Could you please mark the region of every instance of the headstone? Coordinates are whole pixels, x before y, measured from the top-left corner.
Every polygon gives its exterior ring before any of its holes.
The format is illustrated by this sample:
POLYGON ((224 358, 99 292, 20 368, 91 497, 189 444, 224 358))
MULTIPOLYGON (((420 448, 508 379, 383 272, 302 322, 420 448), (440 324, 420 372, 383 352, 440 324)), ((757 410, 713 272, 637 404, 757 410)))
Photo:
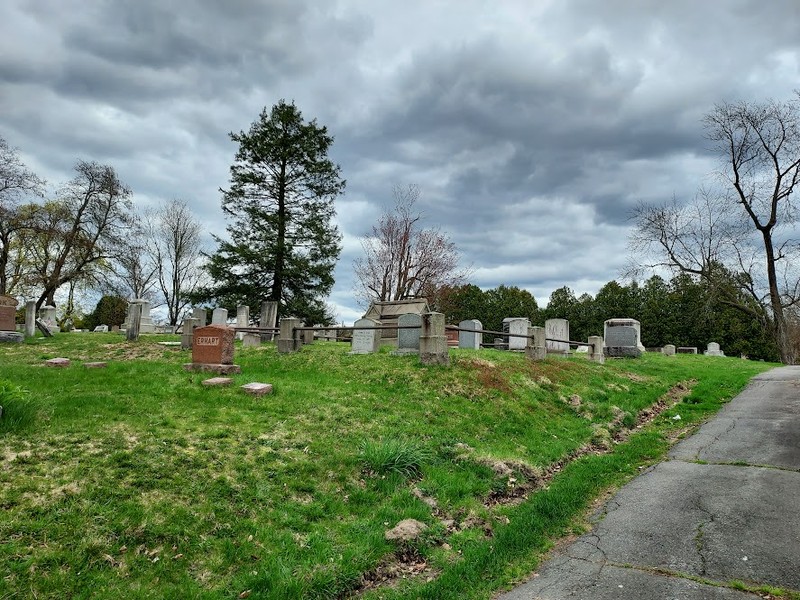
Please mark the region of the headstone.
POLYGON ((130 301, 125 321, 122 328, 126 330, 126 336, 131 324, 131 316, 136 307, 138 307, 138 325, 137 340, 140 333, 154 333, 156 329, 150 314, 150 302, 144 299, 135 299, 130 301))
POLYGON ((352 337, 350 354, 367 354, 376 352, 379 348, 381 336, 381 330, 377 329, 365 329, 363 328, 379 326, 380 322, 367 318, 363 318, 355 321, 352 337))
POLYGON ((398 347, 395 354, 418 354, 420 350, 420 342, 422 318, 419 314, 411 313, 407 313, 399 316, 398 321, 398 347), (416 327, 413 329, 406 329, 400 328, 406 326, 411 327, 416 327))
POLYGON ((277 342, 277 350, 281 353, 289 353, 299 351, 302 345, 302 337, 300 331, 297 331, 296 328, 303 327, 301 319, 291 318, 282 318, 280 321, 280 327, 279 336, 277 342))
POLYGON ((45 306, 40 309, 40 312, 39 318, 48 329, 51 334, 60 332, 60 329, 57 323, 56 310, 55 306, 45 306))
POLYGON ((52 337, 52 333, 47 325, 40 319, 36 319, 35 323, 37 328, 42 332, 43 336, 47 338, 52 337))
POLYGON ((36 335, 36 300, 28 300, 25 304, 25 337, 32 337, 36 335))
POLYGON ((208 323, 208 319, 207 310, 203 308, 194 308, 192 312, 192 318, 198 320, 195 326, 202 327, 206 326, 208 323))
POLYGON ((662 347, 662 353, 666 356, 674 356, 676 352, 676 348, 673 344, 668 344, 662 347))
POLYGON ((645 352, 645 348, 641 342, 641 326, 638 320, 630 318, 615 318, 604 321, 604 339, 607 339, 609 330, 615 327, 633 327, 636 331, 637 338, 636 339, 636 347, 638 347, 641 352, 645 352))
POLYGON ((260 346, 261 342, 261 335, 257 333, 244 333, 242 339, 242 347, 256 347, 260 346))
POLYGON ((261 396, 271 394, 273 390, 273 384, 268 384, 256 382, 252 383, 246 384, 241 386, 241 389, 247 393, 256 396, 261 396))
POLYGON ((725 356, 724 352, 720 350, 720 345, 715 342, 710 342, 707 346, 707 350, 703 353, 708 356, 725 356))
POLYGON ((108 332, 110 328, 106 325, 99 325, 94 328, 93 332, 108 332))
POLYGON ((11 332, 16 332, 16 307, 18 303, 16 299, 13 297, 5 295, 0 295, 0 331, 11 332))
POLYGON ((60 368, 64 368, 70 366, 70 360, 66 358, 62 357, 56 357, 58 358, 53 358, 45 361, 45 365, 49 367, 60 368))
POLYGON ((181 340, 181 347, 184 351, 192 348, 193 342, 194 330, 200 326, 200 322, 194 317, 188 317, 183 319, 181 331, 182 331, 181 340))
MULTIPOLYGON (((278 301, 263 301, 261 305, 261 310, 259 326, 261 328, 270 328, 275 329, 277 321, 278 301)), ((262 341, 271 341, 275 338, 274 333, 264 333, 262 336, 262 341)))
POLYGON ((188 370, 213 372, 221 374, 241 373, 240 367, 233 364, 235 329, 224 325, 211 325, 195 328, 192 346, 192 363, 183 365, 188 370))
POLYGON ((227 309, 223 308, 215 308, 212 313, 211 325, 227 325, 228 315, 227 309))
POLYGON ((676 350, 677 353, 686 354, 696 354, 699 352, 698 351, 697 347, 678 347, 676 350))
POLYGON ((314 334, 315 334, 314 330, 302 330, 301 335, 302 343, 305 345, 312 344, 314 341, 314 334))
POLYGON ((482 330, 483 328, 481 321, 474 319, 461 321, 459 324, 459 329, 470 329, 475 331, 459 331, 459 348, 480 349, 482 338, 482 334, 475 332, 478 330, 482 330))
MULTIPOLYGON (((245 305, 239 305, 237 307, 236 328, 246 328, 250 326, 249 306, 245 305)), ((242 339, 245 333, 243 332, 236 332, 236 338, 240 340, 242 339)))
POLYGON ((126 339, 130 341, 138 340, 140 329, 142 304, 137 302, 133 302, 129 305, 126 332, 126 339))
POLYGON ((632 357, 637 358, 641 356, 642 350, 637 346, 638 334, 637 330, 632 326, 625 326, 617 325, 606 329, 604 354, 611 357, 632 357))
POLYGON ((525 351, 526 357, 532 360, 543 360, 547 358, 546 335, 546 330, 541 327, 528 327, 527 334, 529 336, 526 340, 526 346, 525 351))
POLYGON ((116 333, 120 332, 120 326, 116 325, 113 325, 111 328, 111 332, 115 332, 116 333))
POLYGON ((570 353, 570 346, 568 342, 569 338, 569 321, 565 319, 549 319, 545 321, 546 346, 548 353, 559 354, 565 355, 570 353), (565 340, 561 342, 552 340, 565 340))
POLYGON ((203 381, 202 385, 209 387, 222 387, 231 385, 232 381, 232 378, 224 377, 215 377, 203 381))
POLYGON ((590 336, 588 339, 588 357, 591 361, 603 363, 605 358, 604 350, 603 346, 604 346, 603 338, 600 336, 590 336))
POLYGON ((445 317, 443 313, 431 312, 421 314, 421 326, 420 345, 419 349, 420 355, 420 361, 424 364, 449 365, 450 361, 449 356, 449 349, 445 332, 445 317))
POLYGON ((530 325, 529 319, 520 317, 511 317, 503 319, 503 333, 516 334, 512 337, 511 335, 504 338, 504 343, 508 345, 508 350, 524 351, 528 345, 526 337, 516 337, 519 336, 527 336, 530 325))

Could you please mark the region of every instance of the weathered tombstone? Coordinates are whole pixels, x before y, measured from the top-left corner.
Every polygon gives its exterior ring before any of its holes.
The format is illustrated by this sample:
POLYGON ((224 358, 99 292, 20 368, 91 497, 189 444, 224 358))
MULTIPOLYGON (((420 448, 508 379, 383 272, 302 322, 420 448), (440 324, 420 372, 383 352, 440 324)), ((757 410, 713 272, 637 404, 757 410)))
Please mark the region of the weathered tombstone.
POLYGON ((459 329, 470 329, 475 331, 459 331, 459 348, 480 349, 482 338, 482 334, 475 332, 483 329, 481 321, 474 319, 461 321, 459 324, 459 329))
POLYGON ((305 345, 312 344, 315 338, 314 334, 315 334, 314 330, 302 330, 301 335, 302 343, 305 345))
POLYGON ((113 325, 111 328, 111 332, 115 332, 116 333, 120 332, 120 326, 116 325, 113 325))
POLYGON ((52 333, 49 328, 42 320, 37 318, 35 322, 37 328, 40 330, 44 337, 52 337, 52 333))
POLYGON ((636 347, 638 347, 641 352, 645 352, 645 348, 641 342, 641 326, 639 321, 631 318, 615 318, 604 321, 604 339, 607 339, 609 330, 615 327, 633 327, 636 332, 636 347))
MULTIPOLYGON (((245 305, 239 305, 237 307, 236 328, 246 328, 250 326, 249 306, 245 305)), ((236 338, 240 340, 243 339, 244 332, 240 331, 236 333, 236 338)))
POLYGON ((724 352, 720 350, 720 345, 715 342, 709 342, 707 346, 707 350, 703 353, 708 356, 725 356, 724 352))
POLYGON ((155 326, 150 315, 150 302, 144 299, 135 299, 130 301, 125 321, 121 327, 126 330, 130 330, 131 316, 135 306, 138 306, 138 320, 139 326, 137 334, 144 333, 155 333, 155 326))
POLYGON ((503 337, 495 337, 494 340, 493 346, 495 349, 507 351, 509 349, 507 343, 503 337))
POLYGON ((203 327, 194 328, 194 337, 192 345, 192 363, 183 366, 188 370, 210 371, 221 374, 240 373, 241 368, 233 364, 235 330, 230 326, 213 324, 203 327))
POLYGON ((60 332, 60 329, 57 323, 56 308, 48 305, 41 308, 39 318, 52 334, 60 332))
POLYGON ((418 354, 420 350, 420 342, 422 318, 419 314, 413 313, 407 313, 399 316, 398 321, 398 347, 394 354, 418 354), (404 326, 415 327, 414 329, 403 329, 404 326))
POLYGON ((244 333, 242 339, 242 347, 256 347, 260 346, 261 342, 261 335, 257 333, 244 333))
POLYGON ((593 361, 603 363, 605 358, 603 345, 604 346, 603 338, 600 336, 590 336, 588 339, 588 358, 593 361))
POLYGON ((228 315, 227 309, 223 308, 215 308, 212 313, 211 325, 227 325, 228 315))
POLYGON ((513 350, 524 351, 528 344, 526 337, 517 337, 520 336, 527 336, 530 325, 529 319, 520 317, 511 317, 503 319, 503 333, 513 334, 504 338, 504 343, 507 344, 508 350, 513 350))
POLYGON ((286 353, 295 352, 299 350, 302 344, 302 337, 296 328, 303 326, 302 320, 295 318, 282 318, 280 321, 280 329, 277 344, 277 349, 279 353, 286 353))
POLYGON ((696 354, 699 352, 698 351, 697 347, 678 347, 676 350, 677 353, 686 354, 696 354))
MULTIPOLYGON (((276 327, 277 319, 278 301, 263 301, 261 305, 261 310, 259 327, 273 329, 276 327)), ((274 338, 274 333, 262 333, 262 341, 272 341, 274 338)))
POLYGON ((628 357, 637 358, 641 356, 642 350, 637 346, 638 334, 637 330, 632 326, 621 326, 620 325, 607 328, 604 340, 605 347, 604 354, 610 357, 628 357))
POLYGON ((130 341, 138 340, 140 328, 142 304, 137 302, 133 302, 129 305, 128 316, 128 320, 126 330, 126 339, 130 341))
POLYGON ((546 329, 539 327, 528 327, 527 334, 529 336, 526 340, 526 344, 525 351, 526 357, 532 360, 543 360, 547 357, 546 336, 546 329))
POLYGON ((367 318, 363 318, 355 321, 351 344, 351 350, 350 354, 367 354, 376 352, 379 349, 381 336, 381 330, 377 329, 367 329, 367 328, 379 326, 380 322, 367 318))
POLYGON ((449 349, 445 332, 445 318, 444 314, 435 312, 430 312, 421 314, 421 326, 420 345, 419 349, 420 355, 420 361, 425 364, 449 365, 449 349))
POLYGON ((569 321, 565 319, 549 319, 545 321, 546 346, 548 353, 566 355, 570 354, 569 337, 569 321), (552 340, 565 340, 560 342, 552 340))
POLYGON ((668 344, 662 347, 662 353, 666 356, 674 356, 676 352, 676 348, 673 344, 668 344))
POLYGON ((9 332, 16 332, 16 308, 18 301, 13 297, 6 295, 0 295, 0 331, 9 332))
POLYGON ((201 326, 199 321, 193 317, 184 318, 182 325, 181 348, 184 350, 192 349, 193 343, 194 330, 198 327, 201 326))
POLYGON ((207 310, 203 308, 194 308, 192 314, 192 318, 196 319, 198 323, 194 326, 205 327, 208 323, 208 319, 207 310))
POLYGON ((25 332, 24 330, 25 337, 34 337, 36 329, 36 301, 26 301, 25 328, 25 332))
POLYGON ((106 325, 98 325, 94 328, 93 332, 108 332, 110 328, 106 325))

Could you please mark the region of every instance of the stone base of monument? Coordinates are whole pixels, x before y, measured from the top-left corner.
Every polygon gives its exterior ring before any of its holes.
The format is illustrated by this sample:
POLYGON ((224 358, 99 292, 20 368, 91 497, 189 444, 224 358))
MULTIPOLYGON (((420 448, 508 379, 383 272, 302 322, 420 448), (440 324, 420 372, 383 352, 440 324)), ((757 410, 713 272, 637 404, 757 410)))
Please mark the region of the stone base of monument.
POLYGON ((242 372, 240 366, 231 364, 218 364, 196 363, 188 363, 183 365, 183 368, 188 371, 205 372, 211 372, 223 375, 232 374, 238 374, 242 372))
POLYGON ((23 342, 24 336, 22 333, 20 333, 9 331, 0 331, 0 343, 19 343, 23 342))
POLYGON ((641 357, 642 353, 642 350, 636 346, 606 346, 603 350, 605 356, 610 357, 637 358, 641 357))

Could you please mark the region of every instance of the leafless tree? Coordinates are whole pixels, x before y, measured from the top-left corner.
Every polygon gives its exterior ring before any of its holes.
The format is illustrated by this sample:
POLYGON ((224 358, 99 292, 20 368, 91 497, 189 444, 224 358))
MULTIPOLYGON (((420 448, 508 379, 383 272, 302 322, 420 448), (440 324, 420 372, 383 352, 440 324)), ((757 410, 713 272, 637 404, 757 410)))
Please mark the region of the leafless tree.
POLYGON ((24 277, 25 260, 25 247, 20 236, 29 224, 25 215, 26 211, 21 209, 21 203, 25 197, 31 195, 42 196, 45 182, 28 169, 21 160, 16 149, 9 147, 5 139, 0 136, 0 295, 11 293, 24 277))
POLYGON ((396 185, 392 188, 395 204, 391 210, 384 213, 368 235, 360 240, 365 255, 354 262, 357 299, 365 305, 373 301, 400 300, 413 297, 429 297, 443 286, 452 286, 462 284, 467 275, 467 270, 459 270, 460 254, 449 236, 438 228, 422 228, 422 214, 415 210, 415 205, 420 196, 420 191, 417 185, 402 186, 396 185))
POLYGON ((112 272, 102 287, 106 288, 111 294, 124 298, 134 299, 139 298, 148 300, 153 306, 158 305, 156 292, 158 268, 151 254, 152 214, 146 213, 142 215, 134 215, 130 228, 130 234, 124 241, 112 264, 112 272))
POLYGON ((724 165, 718 176, 721 185, 718 192, 702 191, 693 203, 682 207, 676 202, 660 206, 640 205, 634 215, 637 231, 631 244, 639 266, 661 265, 696 275, 723 292, 726 303, 752 314, 758 314, 773 334, 783 362, 793 364, 796 358, 788 333, 785 311, 800 301, 799 247, 792 237, 797 223, 797 204, 792 195, 800 177, 800 96, 792 101, 782 102, 719 104, 704 118, 708 138, 715 143, 724 165), (732 278, 738 295, 718 284, 724 280, 729 284, 732 278), (723 268, 734 277, 719 278, 723 268), (647 264, 646 256, 658 256, 653 262, 647 264))
POLYGON ((158 210, 150 221, 148 238, 149 252, 155 269, 159 288, 168 312, 169 324, 174 326, 178 324, 184 310, 190 303, 188 295, 195 291, 200 282, 202 274, 200 262, 202 250, 201 226, 185 200, 173 199, 158 210))

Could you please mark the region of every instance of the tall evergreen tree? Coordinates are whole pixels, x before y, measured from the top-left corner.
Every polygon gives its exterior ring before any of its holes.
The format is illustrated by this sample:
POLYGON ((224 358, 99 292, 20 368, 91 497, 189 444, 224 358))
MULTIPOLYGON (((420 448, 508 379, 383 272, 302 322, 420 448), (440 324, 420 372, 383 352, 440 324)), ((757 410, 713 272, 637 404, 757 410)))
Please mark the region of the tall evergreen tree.
POLYGON ((333 271, 341 249, 341 237, 333 220, 335 214, 334 199, 343 192, 346 183, 340 176, 340 168, 327 157, 333 140, 326 127, 317 125, 316 119, 306 123, 296 105, 281 100, 269 111, 265 108, 248 132, 230 133, 231 139, 240 145, 231 169, 230 189, 223 190, 222 208, 229 222, 227 229, 230 241, 215 238, 219 245, 217 252, 211 256, 206 268, 214 283, 192 295, 194 301, 213 301, 230 309, 245 303, 255 312, 262 300, 278 301, 280 316, 296 316, 309 323, 330 323, 333 317, 327 311, 324 300, 334 284, 333 271))

